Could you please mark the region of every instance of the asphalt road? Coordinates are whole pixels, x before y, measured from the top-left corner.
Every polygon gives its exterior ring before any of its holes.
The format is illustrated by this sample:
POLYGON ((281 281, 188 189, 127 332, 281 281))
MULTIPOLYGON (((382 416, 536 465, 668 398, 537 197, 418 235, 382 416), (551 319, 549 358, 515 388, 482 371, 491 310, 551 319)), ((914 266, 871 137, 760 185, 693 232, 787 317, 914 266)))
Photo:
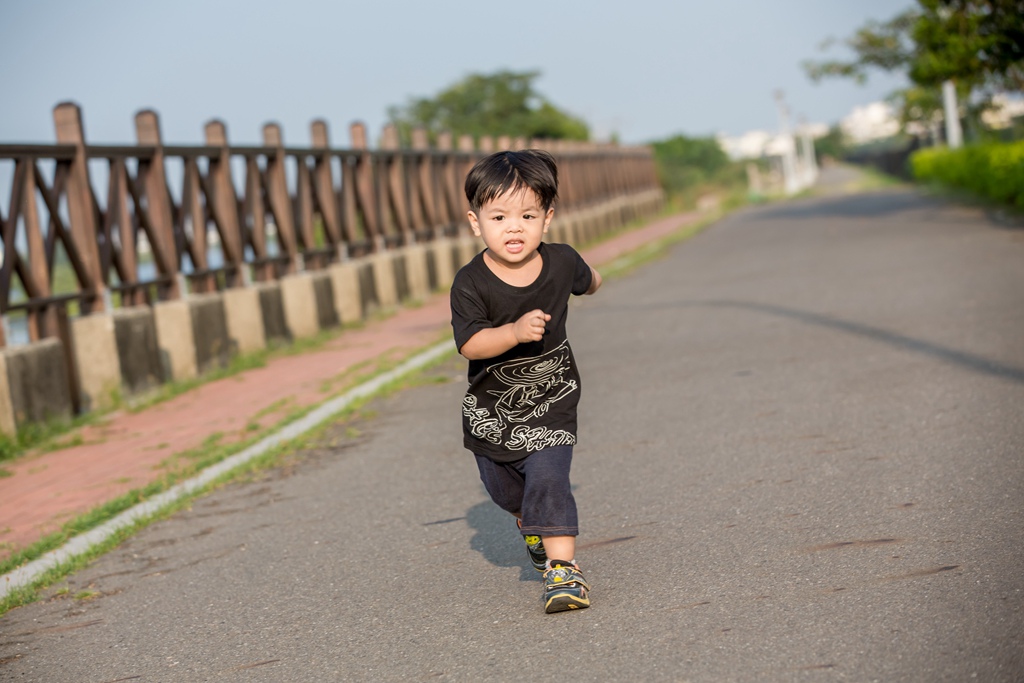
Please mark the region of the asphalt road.
POLYGON ((1024 669, 1024 229, 1002 226, 981 213, 896 190, 807 200, 741 211, 573 307, 569 331, 583 375, 581 434, 573 472, 582 525, 578 557, 594 587, 589 611, 544 615, 540 587, 510 518, 488 502, 461 441, 459 415, 465 368, 456 358, 427 374, 428 382, 374 402, 365 416, 327 431, 319 446, 253 481, 228 486, 144 531, 68 580, 66 592, 0 618, 0 681, 528 681, 1022 681, 1024 669))

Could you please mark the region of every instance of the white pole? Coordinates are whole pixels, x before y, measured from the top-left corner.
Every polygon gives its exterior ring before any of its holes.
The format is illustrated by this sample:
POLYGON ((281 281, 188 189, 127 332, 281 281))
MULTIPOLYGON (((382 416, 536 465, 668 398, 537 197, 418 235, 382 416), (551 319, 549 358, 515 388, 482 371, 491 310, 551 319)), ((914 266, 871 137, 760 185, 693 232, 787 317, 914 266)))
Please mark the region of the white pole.
POLYGON ((804 182, 806 186, 811 186, 816 182, 818 175, 818 170, 814 148, 813 138, 805 117, 801 117, 798 130, 800 138, 800 143, 801 147, 800 152, 803 159, 803 164, 804 182))
POLYGON ((959 118, 955 85, 951 79, 943 82, 942 89, 944 109, 947 144, 949 148, 954 149, 961 148, 963 143, 962 136, 962 131, 959 118))
POLYGON ((789 130, 788 110, 784 102, 782 91, 778 89, 775 93, 780 119, 780 135, 783 147, 782 160, 783 182, 785 194, 795 194, 799 189, 799 181, 796 175, 795 142, 789 130))

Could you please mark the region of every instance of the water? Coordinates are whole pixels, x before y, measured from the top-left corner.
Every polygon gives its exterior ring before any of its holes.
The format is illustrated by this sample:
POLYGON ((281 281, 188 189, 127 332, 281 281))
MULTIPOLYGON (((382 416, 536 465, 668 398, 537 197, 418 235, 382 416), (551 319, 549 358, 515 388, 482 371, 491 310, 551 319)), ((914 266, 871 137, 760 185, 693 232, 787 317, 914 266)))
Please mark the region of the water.
MULTIPOLYGON (((8 346, 26 345, 30 342, 27 317, 24 311, 11 311, 2 317, 3 327, 8 346)), ((158 275, 155 263, 148 259, 139 263, 137 269, 139 281, 144 282, 151 281, 158 275)), ((207 251, 208 267, 212 269, 221 267, 225 264, 223 252, 219 245, 210 245, 207 251)), ((12 301, 23 301, 24 297, 21 288, 12 283, 12 301)), ((280 252, 275 241, 268 238, 268 253, 273 256, 280 252)), ((185 258, 182 267, 183 273, 187 274, 194 271, 190 258, 185 258)))

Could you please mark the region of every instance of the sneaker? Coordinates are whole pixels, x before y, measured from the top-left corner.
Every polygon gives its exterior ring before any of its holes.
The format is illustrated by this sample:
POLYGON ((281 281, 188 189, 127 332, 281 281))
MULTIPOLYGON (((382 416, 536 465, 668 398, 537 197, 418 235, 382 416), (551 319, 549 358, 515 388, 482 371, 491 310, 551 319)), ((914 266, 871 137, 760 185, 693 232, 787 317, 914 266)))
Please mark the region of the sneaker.
POLYGON ((543 598, 546 613, 552 613, 569 610, 582 609, 590 606, 589 593, 589 585, 584 578, 577 565, 556 560, 544 573, 544 580, 545 584, 543 598))
MULTIPOLYGON (((527 548, 531 563, 536 570, 543 573, 547 567, 547 556, 542 541, 541 537, 533 535, 525 535, 523 537, 527 548)), ((521 530, 522 526, 521 520, 517 519, 517 525, 521 530)))

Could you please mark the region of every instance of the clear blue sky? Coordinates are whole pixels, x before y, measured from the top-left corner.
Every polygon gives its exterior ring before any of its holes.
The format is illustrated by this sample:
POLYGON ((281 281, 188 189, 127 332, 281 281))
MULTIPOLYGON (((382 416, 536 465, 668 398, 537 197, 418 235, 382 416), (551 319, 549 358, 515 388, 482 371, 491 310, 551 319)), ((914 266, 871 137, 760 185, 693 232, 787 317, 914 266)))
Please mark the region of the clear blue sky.
POLYGON ((822 56, 817 47, 827 37, 845 38, 868 19, 885 20, 913 4, 908 0, 527 0, 522 2, 350 0, 177 0, 162 2, 118 0, 0 0, 0 142, 53 142, 52 107, 69 98, 83 107, 87 138, 94 143, 133 143, 133 115, 147 106, 160 112, 165 142, 201 143, 203 123, 216 116, 226 121, 232 143, 258 143, 262 124, 275 120, 283 125, 286 144, 307 145, 310 120, 321 116, 330 123, 333 144, 346 146, 348 123, 362 119, 370 128, 371 141, 377 138, 389 105, 405 103, 410 96, 431 96, 471 72, 489 73, 499 69, 540 70, 539 89, 558 106, 584 118, 598 137, 616 130, 625 142, 643 142, 675 135, 735 134, 778 126, 772 90, 782 88, 793 112, 812 121, 834 123, 857 105, 880 99, 903 83, 899 78, 878 76, 862 87, 844 80, 811 85, 799 65, 802 60, 822 56))

